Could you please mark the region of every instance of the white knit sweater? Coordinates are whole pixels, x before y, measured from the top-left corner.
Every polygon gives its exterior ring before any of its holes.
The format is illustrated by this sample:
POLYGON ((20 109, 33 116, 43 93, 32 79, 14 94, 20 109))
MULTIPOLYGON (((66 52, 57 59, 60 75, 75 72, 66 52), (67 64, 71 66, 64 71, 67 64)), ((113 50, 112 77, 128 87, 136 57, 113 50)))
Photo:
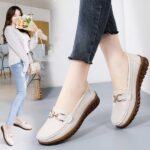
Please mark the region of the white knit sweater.
POLYGON ((24 65, 23 72, 27 72, 29 64, 29 60, 27 54, 29 51, 35 48, 38 42, 38 36, 37 31, 31 38, 25 33, 23 33, 19 31, 19 30, 14 27, 10 25, 8 26, 7 26, 4 32, 4 34, 8 43, 9 55, 8 59, 9 65, 10 66, 20 62, 22 60, 24 65))

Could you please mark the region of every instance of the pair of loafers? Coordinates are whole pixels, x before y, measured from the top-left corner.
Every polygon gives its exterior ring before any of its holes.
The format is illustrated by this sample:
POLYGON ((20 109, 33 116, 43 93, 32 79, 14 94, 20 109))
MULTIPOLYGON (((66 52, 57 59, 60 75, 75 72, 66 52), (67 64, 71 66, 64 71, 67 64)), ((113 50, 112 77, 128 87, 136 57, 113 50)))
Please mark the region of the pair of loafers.
MULTIPOLYGON (((41 127, 36 137, 37 138, 39 143, 45 145, 49 145, 61 143, 71 137, 80 127, 84 120, 98 105, 100 101, 100 100, 95 91, 88 86, 86 90, 78 102, 73 110, 70 114, 67 113, 63 110, 58 110, 58 109, 54 107, 43 126, 41 127)), ((111 119, 113 125, 119 128, 124 128, 128 126, 132 121, 136 115, 140 105, 140 97, 141 85, 149 65, 147 58, 140 56, 132 54, 127 53, 128 59, 128 71, 128 86, 126 90, 124 91, 118 90, 113 92, 113 105, 111 119)))

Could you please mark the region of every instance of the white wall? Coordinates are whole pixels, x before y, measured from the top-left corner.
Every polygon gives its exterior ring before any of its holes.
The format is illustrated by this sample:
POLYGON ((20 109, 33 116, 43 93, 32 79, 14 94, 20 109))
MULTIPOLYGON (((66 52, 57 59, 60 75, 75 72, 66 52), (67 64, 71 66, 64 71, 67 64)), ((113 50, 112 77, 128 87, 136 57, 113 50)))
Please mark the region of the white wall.
MULTIPOLYGON (((126 50, 129 52, 136 53, 146 56, 150 61, 150 14, 150 1, 148 0, 124 0, 124 4, 125 24, 125 40, 126 50)), ((142 89, 147 92, 150 93, 150 68, 146 77, 143 84, 142 89)))
MULTIPOLYGON (((51 54, 50 52, 48 68, 47 72, 48 76, 45 76, 47 82, 43 85, 48 86, 60 86, 63 84, 68 67, 69 63, 69 61, 67 57, 69 56, 72 50, 77 24, 79 5, 79 0, 52 0, 51 3, 51 32, 52 37, 51 42, 53 46, 52 48, 53 52, 51 54)), ((98 48, 97 52, 93 61, 93 65, 91 67, 88 79, 90 83, 99 82, 110 81, 110 78, 107 67, 100 49, 98 48)), ((122 45, 124 46, 124 29, 123 10, 122 1, 118 0, 114 0, 113 3, 114 12, 117 24, 118 24, 118 29, 120 32, 120 36, 122 45)))

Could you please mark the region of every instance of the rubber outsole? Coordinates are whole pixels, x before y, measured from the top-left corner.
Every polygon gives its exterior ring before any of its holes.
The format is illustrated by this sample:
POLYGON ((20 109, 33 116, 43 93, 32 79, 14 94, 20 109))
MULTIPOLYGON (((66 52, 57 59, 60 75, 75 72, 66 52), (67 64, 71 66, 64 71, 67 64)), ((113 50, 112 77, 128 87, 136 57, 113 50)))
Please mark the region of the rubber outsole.
POLYGON ((21 126, 15 123, 14 122, 14 126, 15 126, 24 130, 29 131, 33 129, 28 129, 24 128, 21 126))

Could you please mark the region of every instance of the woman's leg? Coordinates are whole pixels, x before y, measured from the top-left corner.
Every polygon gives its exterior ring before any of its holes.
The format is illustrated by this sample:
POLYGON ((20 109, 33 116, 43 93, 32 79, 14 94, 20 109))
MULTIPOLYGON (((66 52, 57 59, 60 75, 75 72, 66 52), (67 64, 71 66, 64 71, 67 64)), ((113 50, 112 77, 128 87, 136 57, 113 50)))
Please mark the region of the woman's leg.
POLYGON ((120 44, 119 38, 118 35, 104 34, 101 40, 100 45, 101 47, 106 60, 109 70, 112 81, 113 89, 115 90, 120 89, 125 90, 127 87, 128 68, 128 59, 126 54, 123 50, 120 44))
POLYGON ((80 61, 72 60, 70 63, 69 69, 64 83, 61 91, 55 106, 56 108, 65 110, 68 113, 70 113, 73 109, 77 102, 77 100, 79 100, 81 96, 84 92, 87 87, 88 83, 87 82, 87 77, 90 65, 82 61, 80 61))
POLYGON ((119 40, 117 28, 115 20, 113 13, 112 6, 110 11, 109 18, 109 19, 106 26, 104 33, 105 33, 102 37, 101 42, 100 40, 100 45, 102 49, 104 55, 109 69, 112 81, 113 87, 114 90, 119 89, 125 89, 127 88, 127 84, 128 66, 128 61, 126 53, 123 51, 119 40))
POLYGON ((119 89, 125 89, 127 88, 127 84, 128 66, 128 61, 126 53, 123 50, 120 43, 119 38, 117 33, 118 33, 116 24, 112 8, 112 6, 110 11, 109 18, 109 19, 106 26, 104 34, 101 39, 100 44, 101 47, 107 63, 110 73, 112 81, 113 87, 114 90, 119 89))
POLYGON ((12 73, 14 77, 16 83, 17 93, 17 94, 12 103, 8 118, 5 125, 1 126, 1 129, 3 133, 4 138, 7 144, 12 146, 13 145, 12 132, 12 128, 15 121, 18 110, 24 99, 26 95, 26 91, 25 78, 25 73, 24 75, 22 71, 22 67, 21 63, 17 63, 19 64, 12 65, 11 68, 12 73))
MULTIPOLYGON (((14 125, 21 128, 25 130, 32 130, 32 126, 27 122, 24 120, 22 115, 23 113, 23 109, 25 98, 24 98, 21 103, 18 109, 15 120, 14 125)), ((25 77, 25 86, 27 92, 27 85, 29 77, 29 76, 26 72, 25 77)))
POLYGON ((70 63, 69 69, 63 86, 57 101, 55 107, 63 109, 68 112, 71 112, 74 107, 85 90, 87 86, 87 78, 89 70, 91 64, 97 49, 99 42, 100 39, 103 33, 108 20, 111 8, 111 1, 109 0, 93 0, 95 1, 87 0, 81 0, 80 4, 80 8, 78 24, 73 50, 71 54, 68 58, 71 60, 70 63))
POLYGON ((12 65, 11 68, 16 84, 16 88, 17 92, 16 96, 13 101, 11 106, 11 110, 10 110, 8 118, 6 122, 7 125, 13 125, 15 121, 15 119, 17 115, 17 113, 26 95, 26 83, 25 74, 21 71, 23 70, 22 66, 23 67, 21 63, 17 63, 19 64, 12 65))
MULTIPOLYGON (((24 99, 21 104, 19 108, 17 113, 17 117, 20 117, 18 118, 22 117, 23 112, 23 108, 25 99, 24 99)), ((25 82, 26 86, 26 91, 27 89, 27 85, 29 77, 28 73, 27 75, 26 73, 25 78, 26 84, 25 82)))
MULTIPOLYGON (((20 107, 18 109, 16 116, 14 125, 19 127, 25 130, 32 130, 32 126, 27 122, 24 120, 22 115, 23 113, 23 109, 25 98, 24 99, 20 105, 20 107)), ((27 90, 27 86, 29 78, 29 76, 26 72, 25 76, 25 80, 26 92, 27 90)))

